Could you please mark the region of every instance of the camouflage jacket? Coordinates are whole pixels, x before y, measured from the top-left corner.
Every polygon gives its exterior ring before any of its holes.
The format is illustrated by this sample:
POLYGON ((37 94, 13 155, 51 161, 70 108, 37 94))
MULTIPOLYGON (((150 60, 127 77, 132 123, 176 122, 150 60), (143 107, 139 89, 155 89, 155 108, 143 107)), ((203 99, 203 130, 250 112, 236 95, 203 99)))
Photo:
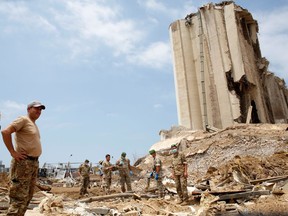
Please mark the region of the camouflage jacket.
POLYGON ((186 158, 184 154, 182 153, 178 153, 174 155, 173 154, 172 163, 172 168, 175 176, 176 175, 180 175, 184 174, 184 165, 187 164, 186 158))
POLYGON ((162 176, 162 163, 160 159, 156 156, 154 159, 153 164, 153 169, 154 173, 156 170, 156 166, 160 166, 160 170, 158 174, 160 176, 162 176))
POLYGON ((107 178, 111 178, 112 174, 112 170, 110 169, 105 169, 108 167, 112 166, 112 164, 106 160, 105 160, 102 165, 102 170, 104 175, 104 179, 106 177, 107 178))
POLYGON ((79 172, 82 177, 89 177, 90 170, 90 166, 85 164, 81 164, 79 168, 79 172))

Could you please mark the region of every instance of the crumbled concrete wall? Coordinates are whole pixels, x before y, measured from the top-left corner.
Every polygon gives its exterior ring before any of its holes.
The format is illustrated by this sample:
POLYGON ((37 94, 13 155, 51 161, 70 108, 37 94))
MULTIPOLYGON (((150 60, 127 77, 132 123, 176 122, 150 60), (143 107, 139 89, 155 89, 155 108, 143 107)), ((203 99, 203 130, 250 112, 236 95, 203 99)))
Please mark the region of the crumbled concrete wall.
POLYGON ((261 56, 260 46, 257 35, 258 31, 258 26, 257 22, 247 10, 236 5, 232 2, 228 1, 215 5, 211 3, 199 8, 198 12, 193 14, 187 15, 185 19, 175 21, 170 26, 170 36, 173 50, 174 70, 179 125, 192 129, 205 129, 207 125, 219 128, 225 128, 234 124, 235 122, 244 123, 249 115, 248 110, 251 109, 251 123, 271 123, 288 122, 288 103, 287 98, 288 92, 284 81, 277 77, 272 73, 268 71, 269 62, 261 56))

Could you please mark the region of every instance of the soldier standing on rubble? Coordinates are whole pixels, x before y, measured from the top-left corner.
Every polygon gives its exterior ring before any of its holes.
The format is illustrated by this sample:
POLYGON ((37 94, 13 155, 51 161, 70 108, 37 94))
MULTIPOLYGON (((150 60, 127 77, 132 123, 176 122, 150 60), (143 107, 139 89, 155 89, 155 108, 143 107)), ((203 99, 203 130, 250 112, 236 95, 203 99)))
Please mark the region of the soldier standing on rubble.
POLYGON ((110 162, 110 154, 106 154, 105 158, 107 159, 102 163, 103 179, 105 180, 103 181, 104 185, 103 183, 104 189, 106 194, 110 194, 110 190, 112 178, 112 172, 114 168, 114 167, 110 162))
POLYGON ((179 153, 178 148, 176 144, 172 144, 171 147, 171 153, 173 154, 172 163, 172 176, 175 181, 176 188, 178 196, 179 196, 179 200, 177 204, 181 204, 182 203, 183 205, 188 204, 188 199, 187 180, 188 174, 187 167, 187 163, 185 155, 183 153, 179 153))
POLYGON ((28 206, 33 196, 35 186, 38 172, 39 164, 38 159, 42 152, 39 130, 35 122, 40 117, 41 113, 46 107, 38 101, 35 101, 27 105, 27 116, 21 116, 11 123, 6 129, 2 130, 2 136, 5 144, 12 157, 10 169, 10 187, 9 192, 10 204, 6 215, 24 216, 28 206), (12 136, 15 132, 15 144, 13 147, 12 136))
POLYGON ((154 175, 154 177, 157 182, 157 186, 159 197, 163 198, 164 196, 164 187, 162 181, 162 163, 160 159, 156 156, 156 151, 153 149, 149 151, 149 153, 153 158, 153 170, 150 174, 148 178, 147 186, 147 190, 149 188, 150 180, 154 175))
POLYGON ((90 169, 91 169, 89 165, 89 160, 86 159, 84 163, 80 165, 78 171, 81 177, 81 181, 82 181, 81 183, 80 196, 85 195, 87 196, 88 195, 88 191, 87 189, 90 183, 90 175, 89 177, 90 169))
POLYGON ((122 152, 121 157, 116 163, 117 169, 118 167, 120 177, 121 191, 124 193, 126 191, 125 187, 125 183, 127 186, 127 191, 132 191, 130 175, 131 169, 130 165, 130 161, 127 157, 126 159, 126 153, 124 152, 122 152))

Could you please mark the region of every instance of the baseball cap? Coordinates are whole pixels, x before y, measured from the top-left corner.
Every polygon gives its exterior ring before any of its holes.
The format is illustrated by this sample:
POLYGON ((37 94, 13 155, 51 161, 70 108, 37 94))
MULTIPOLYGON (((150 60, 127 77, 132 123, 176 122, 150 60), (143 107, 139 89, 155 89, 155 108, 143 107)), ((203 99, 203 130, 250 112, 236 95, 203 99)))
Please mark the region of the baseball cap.
POLYGON ((47 108, 45 107, 46 106, 41 103, 42 102, 37 101, 34 101, 30 103, 27 105, 27 108, 36 107, 41 107, 43 109, 47 108))

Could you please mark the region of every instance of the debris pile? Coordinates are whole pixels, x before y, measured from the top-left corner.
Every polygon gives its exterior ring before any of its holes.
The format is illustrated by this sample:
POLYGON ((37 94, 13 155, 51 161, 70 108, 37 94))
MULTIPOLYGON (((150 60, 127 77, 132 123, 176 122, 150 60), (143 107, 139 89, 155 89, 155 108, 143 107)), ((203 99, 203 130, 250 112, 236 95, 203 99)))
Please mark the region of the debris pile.
MULTIPOLYGON (((287 124, 272 125, 268 124, 259 124, 255 125, 239 125, 231 127, 212 133, 197 131, 180 131, 176 133, 180 149, 186 156, 189 166, 188 188, 189 196, 188 205, 176 204, 178 200, 174 181, 171 177, 171 156, 169 152, 171 143, 170 138, 155 144, 162 147, 156 152, 163 163, 165 194, 163 199, 158 198, 157 193, 156 181, 151 180, 150 188, 146 190, 148 174, 151 169, 153 158, 149 155, 139 159, 133 166, 132 187, 133 191, 126 193, 121 193, 117 171, 114 172, 111 189, 111 194, 107 195, 101 185, 101 176, 97 174, 90 175, 92 182, 88 197, 79 197, 79 179, 75 178, 73 184, 67 184, 66 179, 41 178, 36 191, 25 216, 40 215, 116 215, 193 215, 197 216, 216 215, 285 215, 288 210, 288 139, 287 124)), ((0 183, 0 212, 4 213, 8 206, 8 175, 2 173, 0 183)))

